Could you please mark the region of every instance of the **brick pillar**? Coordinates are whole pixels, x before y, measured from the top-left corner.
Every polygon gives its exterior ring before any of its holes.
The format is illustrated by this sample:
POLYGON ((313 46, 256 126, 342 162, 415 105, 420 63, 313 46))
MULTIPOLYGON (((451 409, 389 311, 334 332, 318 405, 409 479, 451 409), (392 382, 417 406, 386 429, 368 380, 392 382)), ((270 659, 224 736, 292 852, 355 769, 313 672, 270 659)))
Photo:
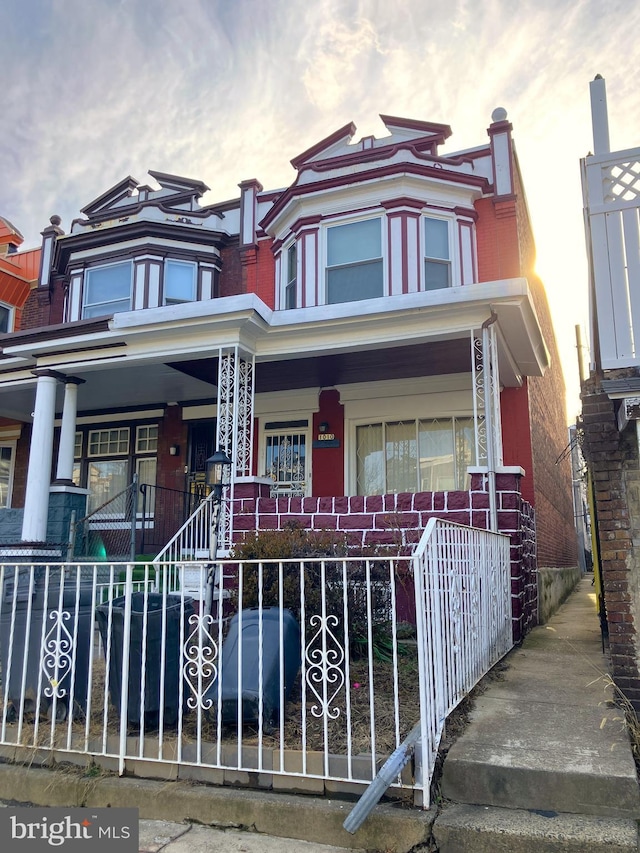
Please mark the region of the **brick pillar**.
POLYGON ((601 389, 596 379, 591 378, 582 388, 583 451, 593 478, 604 597, 609 630, 610 652, 612 674, 618 686, 633 704, 640 711, 640 673, 638 667, 638 634, 635 626, 640 612, 640 593, 638 589, 640 574, 640 548, 632 544, 640 538, 640 465, 637 436, 634 423, 622 433, 618 431, 614 403, 601 389))

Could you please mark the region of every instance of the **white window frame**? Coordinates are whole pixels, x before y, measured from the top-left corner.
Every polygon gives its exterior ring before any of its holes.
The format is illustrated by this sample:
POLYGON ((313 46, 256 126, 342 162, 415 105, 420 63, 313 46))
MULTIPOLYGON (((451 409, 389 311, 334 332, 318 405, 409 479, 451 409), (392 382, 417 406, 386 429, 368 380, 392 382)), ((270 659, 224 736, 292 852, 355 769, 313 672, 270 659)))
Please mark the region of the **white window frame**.
MULTIPOLYGON (((94 459, 98 460, 119 457, 128 457, 130 445, 130 427, 111 427, 113 428, 93 429, 88 431, 87 440, 87 459, 94 459), (102 450, 100 446, 102 441, 98 440, 98 447, 96 451, 92 453, 92 436, 99 433, 117 433, 120 435, 115 440, 120 444, 122 434, 126 433, 127 446, 125 450, 118 449, 110 452, 108 450, 102 450)), ((112 439, 108 438, 106 444, 111 443, 112 439)))
POLYGON ((107 264, 103 264, 85 268, 84 273, 81 315, 82 319, 91 319, 94 317, 103 316, 132 310, 133 298, 133 287, 134 265, 132 260, 126 259, 107 264), (129 303, 128 308, 117 311, 109 310, 108 306, 122 302, 122 299, 98 302, 87 304, 87 298, 91 273, 119 266, 128 266, 129 270, 129 303), (87 308, 94 308, 97 306, 105 306, 104 314, 93 314, 91 318, 86 317, 85 312, 87 308))
POLYGON ((283 310, 291 310, 298 307, 298 281, 299 275, 298 252, 297 242, 295 240, 282 249, 282 258, 283 280, 281 306, 283 310), (290 259, 292 252, 294 260, 294 276, 290 279, 290 259), (289 296, 292 291, 293 295, 293 304, 289 305, 289 296))
POLYGON ((158 424, 142 424, 136 426, 135 443, 135 455, 153 455, 157 454, 158 446, 159 429, 158 424), (149 436, 149 430, 155 430, 155 436, 149 436), (142 434, 146 431, 146 435, 142 434))
MULTIPOLYGON (((385 238, 387 220, 384 211, 367 211, 366 215, 342 217, 329 220, 322 225, 322 283, 319 289, 321 304, 345 304, 340 302, 330 303, 328 298, 329 286, 329 270, 334 269, 352 267, 380 260, 382 265, 382 298, 388 294, 388 283, 387 242, 385 238), (380 256, 376 258, 371 258, 349 264, 329 266, 328 261, 329 239, 329 231, 333 228, 355 224, 376 219, 380 227, 380 256)), ((357 301, 367 302, 367 299, 357 301)))
POLYGON ((7 334, 13 332, 15 329, 15 306, 9 304, 4 302, 0 302, 0 309, 4 309, 8 312, 7 317, 7 328, 6 332, 0 331, 0 334, 7 334))
POLYGON ((267 436, 281 434, 288 431, 294 432, 305 436, 305 483, 304 496, 310 496, 312 483, 312 430, 313 416, 311 412, 288 412, 283 414, 270 413, 259 418, 258 465, 259 476, 267 478, 266 465, 267 436), (286 427, 266 429, 266 423, 281 423, 294 422, 307 420, 307 427, 292 427, 290 431, 286 427))
POLYGON ((197 263, 192 261, 187 261, 168 258, 164 261, 163 282, 163 305, 173 305, 189 303, 197 300, 197 263), (192 277, 191 287, 191 299, 177 299, 173 298, 169 299, 167 296, 167 283, 169 270, 173 266, 188 267, 191 269, 192 277))
POLYGON ((11 508, 12 504, 12 497, 14 481, 17 447, 17 441, 13 440, 0 440, 0 448, 9 448, 11 452, 11 457, 9 469, 9 474, 7 486, 7 501, 4 507, 0 506, 0 508, 11 508))
POLYGON ((420 227, 421 273, 421 290, 434 293, 440 290, 445 291, 460 284, 459 265, 459 248, 455 240, 457 221, 454 216, 448 216, 428 210, 423 213, 421 218, 420 227), (426 220, 438 220, 447 223, 448 228, 449 266, 449 287, 426 290, 426 262, 430 261, 444 265, 447 262, 440 258, 428 257, 426 251, 426 220))
MULTIPOLYGON (((350 440, 349 447, 344 450, 349 454, 348 469, 351 487, 348 493, 358 496, 357 458, 357 437, 358 427, 381 424, 383 425, 383 444, 382 451, 384 455, 384 444, 385 426, 391 423, 416 423, 416 432, 417 450, 419 450, 419 431, 418 426, 421 421, 450 421, 453 428, 453 422, 457 420, 473 420, 473 413, 455 412, 457 413, 442 413, 425 415, 407 414, 390 415, 386 414, 380 417, 372 416, 350 420, 349 429, 350 440)), ((416 483, 416 489, 414 493, 418 493, 419 474, 417 470, 416 483)), ((385 466, 385 490, 383 494, 387 493, 386 468, 385 466)), ((419 459, 417 455, 416 460, 419 467, 419 459)), ((455 430, 454 432, 454 448, 455 446, 455 430)))

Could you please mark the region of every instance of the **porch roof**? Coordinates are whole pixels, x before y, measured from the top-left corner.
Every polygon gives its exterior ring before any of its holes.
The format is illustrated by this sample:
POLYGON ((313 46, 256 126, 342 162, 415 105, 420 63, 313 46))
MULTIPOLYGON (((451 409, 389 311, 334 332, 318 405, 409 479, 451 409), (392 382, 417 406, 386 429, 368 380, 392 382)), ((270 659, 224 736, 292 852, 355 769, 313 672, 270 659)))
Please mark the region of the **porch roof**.
POLYGON ((53 330, 45 328, 4 338, 0 374, 0 414, 27 421, 33 406, 34 368, 45 368, 89 380, 82 386, 78 405, 82 411, 160 405, 170 402, 213 401, 217 395, 217 371, 212 361, 220 348, 238 346, 243 354, 256 357, 258 390, 317 386, 335 382, 336 370, 349 377, 348 381, 366 381, 380 377, 429 375, 464 371, 469 362, 469 334, 495 314, 497 318, 501 384, 518 385, 523 375, 542 375, 550 360, 525 278, 519 278, 453 288, 443 292, 417 293, 357 303, 357 314, 352 303, 274 312, 253 294, 117 314, 92 335, 83 323, 53 330))

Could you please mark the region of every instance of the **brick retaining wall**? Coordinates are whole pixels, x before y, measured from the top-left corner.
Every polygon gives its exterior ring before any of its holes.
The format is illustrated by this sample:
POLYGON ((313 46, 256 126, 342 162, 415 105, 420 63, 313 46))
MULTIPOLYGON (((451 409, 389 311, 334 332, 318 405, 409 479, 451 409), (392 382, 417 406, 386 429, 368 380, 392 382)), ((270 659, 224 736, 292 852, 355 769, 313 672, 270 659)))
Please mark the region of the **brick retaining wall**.
MULTIPOLYGON (((489 529, 489 500, 486 475, 473 473, 470 491, 403 493, 368 496, 311 497, 254 497, 247 487, 236 487, 236 498, 234 502, 234 535, 238 540, 243 533, 258 530, 278 530, 293 522, 311 530, 342 530, 353 550, 387 546, 406 555, 417 544, 429 519, 435 517, 483 529, 489 529)), ((521 497, 519 474, 497 474, 497 501, 499 530, 511 536, 511 561, 513 628, 514 641, 519 641, 537 622, 537 586, 535 529, 533 507, 521 497)))

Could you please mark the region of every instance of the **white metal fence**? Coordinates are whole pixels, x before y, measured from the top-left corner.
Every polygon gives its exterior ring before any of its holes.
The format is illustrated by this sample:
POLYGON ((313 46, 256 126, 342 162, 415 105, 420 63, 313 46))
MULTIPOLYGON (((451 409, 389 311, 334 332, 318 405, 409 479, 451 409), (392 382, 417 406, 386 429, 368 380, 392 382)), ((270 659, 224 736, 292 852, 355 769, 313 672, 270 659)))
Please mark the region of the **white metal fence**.
POLYGON ((0 747, 56 750, 56 755, 83 754, 98 762, 116 761, 119 772, 251 784, 283 790, 300 787, 317 792, 371 782, 381 764, 420 720, 423 740, 414 768, 408 768, 392 787, 418 792, 418 801, 428 805, 429 782, 445 716, 511 645, 508 538, 433 520, 413 558, 351 558, 222 562, 215 567, 219 592, 207 614, 204 595, 189 596, 196 570, 203 590, 211 567, 205 562, 189 567, 183 563, 6 565, 0 567, 0 747))

